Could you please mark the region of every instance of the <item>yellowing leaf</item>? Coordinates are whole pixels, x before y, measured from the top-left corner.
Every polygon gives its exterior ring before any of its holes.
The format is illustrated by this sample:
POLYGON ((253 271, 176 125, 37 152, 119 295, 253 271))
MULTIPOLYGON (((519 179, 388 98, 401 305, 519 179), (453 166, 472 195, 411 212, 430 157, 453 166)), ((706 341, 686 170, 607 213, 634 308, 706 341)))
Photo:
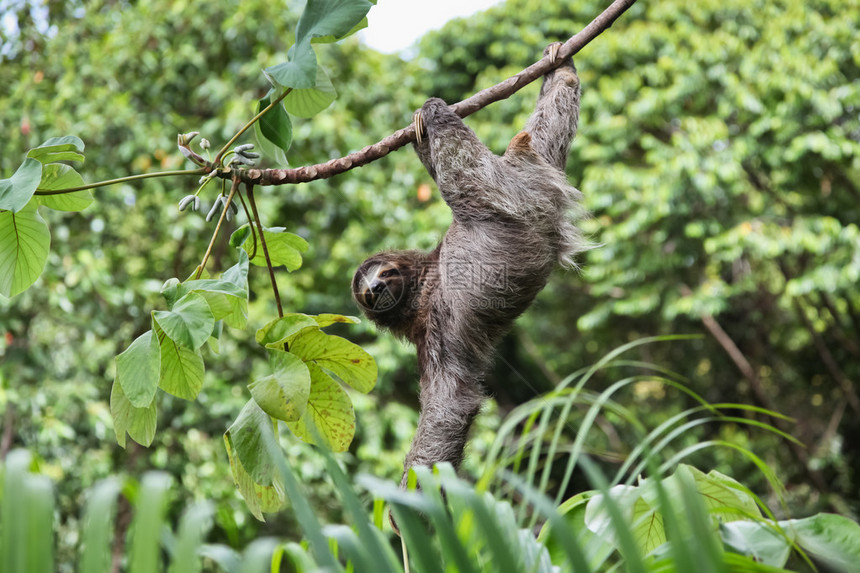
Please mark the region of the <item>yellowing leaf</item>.
POLYGON ((335 452, 346 451, 351 443, 355 433, 355 414, 350 398, 340 385, 313 363, 307 363, 311 378, 311 390, 305 414, 296 422, 285 422, 297 437, 309 443, 321 443, 335 452))
POLYGON ((367 393, 374 387, 378 374, 376 364, 372 357, 359 346, 343 338, 326 334, 319 330, 307 329, 295 336, 289 343, 290 352, 302 358, 306 362, 312 362, 336 375, 347 384, 360 392, 367 393))

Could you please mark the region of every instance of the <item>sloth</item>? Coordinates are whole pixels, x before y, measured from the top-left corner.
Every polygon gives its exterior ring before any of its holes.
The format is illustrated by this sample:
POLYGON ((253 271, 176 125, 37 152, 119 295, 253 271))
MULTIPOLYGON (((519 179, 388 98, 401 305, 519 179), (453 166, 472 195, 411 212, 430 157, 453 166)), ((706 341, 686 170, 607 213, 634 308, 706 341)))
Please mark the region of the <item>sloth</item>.
MULTIPOLYGON (((535 109, 524 130, 513 138, 502 157, 490 151, 443 100, 433 97, 414 115, 417 139, 414 148, 453 213, 453 221, 440 243, 430 252, 411 250, 381 252, 368 258, 358 267, 352 282, 353 297, 370 321, 415 344, 420 374, 420 411, 418 427, 404 465, 401 487, 406 487, 409 468, 447 462, 458 468, 463 459, 468 431, 485 398, 483 381, 491 365, 496 344, 544 287, 555 265, 574 267, 573 255, 584 250, 586 243, 572 222, 579 210, 580 192, 569 184, 564 173, 570 143, 577 130, 580 96, 579 80, 573 62, 568 58, 559 68, 546 74, 535 109)), ((544 52, 554 59, 560 44, 550 45, 544 52)))

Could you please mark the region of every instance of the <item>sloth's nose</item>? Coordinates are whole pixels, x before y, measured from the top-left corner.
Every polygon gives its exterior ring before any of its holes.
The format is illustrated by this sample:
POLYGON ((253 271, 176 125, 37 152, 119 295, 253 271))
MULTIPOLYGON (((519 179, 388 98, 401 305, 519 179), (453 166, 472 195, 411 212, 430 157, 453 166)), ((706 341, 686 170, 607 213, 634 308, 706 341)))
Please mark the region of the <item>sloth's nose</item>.
POLYGON ((370 284, 370 289, 374 294, 378 294, 382 293, 385 289, 386 285, 385 285, 384 281, 375 280, 370 284))

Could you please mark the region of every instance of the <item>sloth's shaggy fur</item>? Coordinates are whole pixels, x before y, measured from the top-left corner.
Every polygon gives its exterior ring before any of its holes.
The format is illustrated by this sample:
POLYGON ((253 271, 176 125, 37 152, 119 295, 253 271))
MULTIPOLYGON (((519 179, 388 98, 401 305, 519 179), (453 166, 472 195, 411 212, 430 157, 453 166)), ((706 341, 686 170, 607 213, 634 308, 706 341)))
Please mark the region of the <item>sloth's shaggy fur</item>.
POLYGON ((574 267, 574 255, 587 247, 573 221, 579 210, 580 192, 568 183, 564 171, 570 143, 577 129, 580 98, 579 80, 571 60, 545 76, 536 109, 523 131, 513 138, 503 156, 494 155, 441 99, 429 99, 419 111, 427 134, 414 147, 453 213, 453 222, 439 245, 429 253, 417 251, 388 251, 372 256, 359 267, 353 280, 353 294, 371 320, 416 344, 418 357, 421 412, 418 428, 404 466, 403 485, 409 467, 447 461, 458 467, 463 458, 468 431, 484 399, 482 380, 491 366, 494 348, 516 318, 525 311, 545 285, 555 265, 574 267), (389 304, 376 305, 384 294, 389 304))

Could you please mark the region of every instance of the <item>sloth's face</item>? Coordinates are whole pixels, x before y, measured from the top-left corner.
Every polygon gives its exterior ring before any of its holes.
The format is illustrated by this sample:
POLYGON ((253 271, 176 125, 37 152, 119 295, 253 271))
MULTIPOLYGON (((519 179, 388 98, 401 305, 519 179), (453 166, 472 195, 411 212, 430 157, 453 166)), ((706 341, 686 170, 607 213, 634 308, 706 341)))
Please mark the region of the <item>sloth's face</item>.
POLYGON ((373 261, 372 259, 365 262, 358 270, 353 280, 353 295, 356 301, 365 312, 378 313, 383 313, 394 308, 403 296, 405 287, 403 275, 394 263, 387 261, 373 261))

